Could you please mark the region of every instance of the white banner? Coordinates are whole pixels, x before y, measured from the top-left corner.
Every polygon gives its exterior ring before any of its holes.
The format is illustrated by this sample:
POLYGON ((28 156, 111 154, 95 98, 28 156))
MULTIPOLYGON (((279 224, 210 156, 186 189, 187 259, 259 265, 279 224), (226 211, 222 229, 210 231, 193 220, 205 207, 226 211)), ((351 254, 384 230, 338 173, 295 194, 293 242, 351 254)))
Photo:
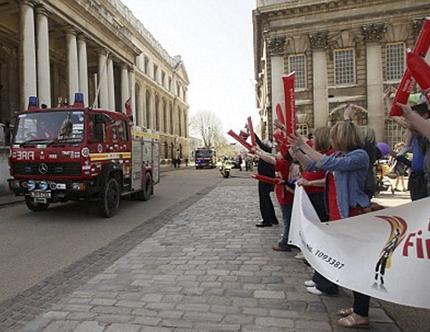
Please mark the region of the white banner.
POLYGON ((425 308, 430 308, 430 198, 424 199, 396 207, 382 210, 355 217, 327 223, 321 223, 307 195, 302 187, 296 187, 289 238, 289 243, 300 247, 305 257, 312 267, 329 280, 341 286, 370 296, 399 304, 425 308))

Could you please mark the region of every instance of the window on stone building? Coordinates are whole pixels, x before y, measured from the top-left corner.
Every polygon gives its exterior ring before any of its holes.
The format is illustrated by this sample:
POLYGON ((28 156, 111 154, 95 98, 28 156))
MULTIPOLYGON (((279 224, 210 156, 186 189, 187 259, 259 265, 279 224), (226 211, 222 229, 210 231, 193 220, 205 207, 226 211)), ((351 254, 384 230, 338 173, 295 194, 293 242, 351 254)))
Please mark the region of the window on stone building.
POLYGON ((166 75, 164 71, 162 71, 161 80, 161 84, 164 88, 165 86, 165 77, 166 75))
POLYGON ((309 133, 309 129, 307 124, 298 124, 297 126, 297 130, 300 135, 307 136, 309 133))
POLYGON ((158 79, 158 67, 155 63, 153 67, 153 78, 156 82, 158 79))
POLYGON ((171 91, 172 89, 172 79, 170 76, 168 79, 168 90, 171 91))
POLYGON ((402 77, 404 73, 405 61, 405 47, 404 43, 391 43, 386 45, 386 81, 399 81, 402 77))
POLYGON ((355 84, 355 58, 353 49, 342 49, 338 50, 334 50, 334 56, 335 78, 335 85, 348 85, 355 84))
POLYGON ((145 74, 149 74, 149 58, 146 56, 144 56, 144 70, 145 74))
POLYGON ((295 85, 295 89, 305 89, 306 87, 306 58, 304 54, 301 54, 297 55, 292 55, 288 56, 289 72, 293 72, 294 71, 296 75, 295 85))

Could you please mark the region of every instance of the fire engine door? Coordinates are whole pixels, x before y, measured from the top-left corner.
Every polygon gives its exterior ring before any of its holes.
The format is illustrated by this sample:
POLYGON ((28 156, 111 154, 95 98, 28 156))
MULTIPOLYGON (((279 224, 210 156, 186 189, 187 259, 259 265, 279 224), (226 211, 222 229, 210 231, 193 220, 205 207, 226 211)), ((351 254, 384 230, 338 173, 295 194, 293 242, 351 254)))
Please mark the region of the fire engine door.
POLYGON ((140 140, 133 140, 132 143, 132 190, 136 191, 142 189, 142 168, 143 148, 142 141, 140 140))

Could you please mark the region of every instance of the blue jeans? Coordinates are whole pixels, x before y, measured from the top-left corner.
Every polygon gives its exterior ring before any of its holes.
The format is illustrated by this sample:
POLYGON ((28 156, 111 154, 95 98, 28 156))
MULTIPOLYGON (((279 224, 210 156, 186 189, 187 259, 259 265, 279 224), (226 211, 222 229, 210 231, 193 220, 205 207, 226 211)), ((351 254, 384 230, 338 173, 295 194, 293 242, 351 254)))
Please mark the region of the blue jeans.
POLYGON ((285 205, 281 205, 282 214, 284 226, 284 229, 282 237, 279 243, 279 245, 282 249, 288 247, 288 236, 290 227, 292 211, 292 204, 287 204, 285 205))

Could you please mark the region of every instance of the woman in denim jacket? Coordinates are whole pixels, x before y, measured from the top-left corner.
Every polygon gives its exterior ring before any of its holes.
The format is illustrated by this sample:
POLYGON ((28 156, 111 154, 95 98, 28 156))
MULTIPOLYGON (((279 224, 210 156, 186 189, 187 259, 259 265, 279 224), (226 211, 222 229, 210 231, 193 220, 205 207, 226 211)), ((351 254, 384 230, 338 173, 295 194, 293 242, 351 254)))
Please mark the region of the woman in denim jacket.
MULTIPOLYGON (((307 145, 299 135, 290 136, 289 141, 293 157, 301 163, 306 170, 324 170, 326 174, 326 184, 325 191, 326 203, 330 222, 361 214, 370 204, 369 198, 364 191, 364 186, 369 164, 369 158, 366 152, 362 149, 363 141, 358 127, 350 121, 343 121, 338 123, 330 130, 330 139, 332 148, 338 152, 329 156, 321 154, 307 145)), ((340 310, 338 314, 345 317, 338 320, 338 324, 344 327, 360 327, 368 325, 368 316, 370 296, 354 292, 354 307, 340 310)))

